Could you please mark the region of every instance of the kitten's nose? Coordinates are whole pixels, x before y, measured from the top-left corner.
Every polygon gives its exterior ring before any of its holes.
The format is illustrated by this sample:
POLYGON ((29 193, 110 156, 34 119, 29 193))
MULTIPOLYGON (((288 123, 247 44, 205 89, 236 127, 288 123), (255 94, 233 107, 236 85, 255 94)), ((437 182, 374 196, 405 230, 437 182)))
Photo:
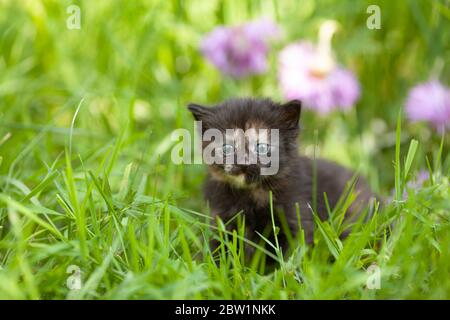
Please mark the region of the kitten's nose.
POLYGON ((238 175, 245 174, 247 172, 248 168, 248 166, 244 165, 238 165, 240 166, 235 166, 231 171, 230 169, 230 173, 234 175, 238 175))
POLYGON ((242 173, 246 173, 246 172, 248 168, 248 166, 246 165, 241 165, 240 168, 242 173))

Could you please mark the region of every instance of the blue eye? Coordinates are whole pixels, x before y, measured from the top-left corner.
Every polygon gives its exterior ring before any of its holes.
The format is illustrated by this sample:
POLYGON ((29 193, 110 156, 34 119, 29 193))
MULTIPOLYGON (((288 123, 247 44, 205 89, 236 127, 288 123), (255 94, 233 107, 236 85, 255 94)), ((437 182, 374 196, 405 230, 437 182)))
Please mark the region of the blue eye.
POLYGON ((264 143, 260 143, 256 145, 256 153, 260 155, 265 155, 269 152, 270 148, 270 146, 268 144, 264 143))
POLYGON ((234 151, 234 146, 230 144, 224 144, 222 147, 223 154, 227 156, 227 155, 231 155, 234 151))

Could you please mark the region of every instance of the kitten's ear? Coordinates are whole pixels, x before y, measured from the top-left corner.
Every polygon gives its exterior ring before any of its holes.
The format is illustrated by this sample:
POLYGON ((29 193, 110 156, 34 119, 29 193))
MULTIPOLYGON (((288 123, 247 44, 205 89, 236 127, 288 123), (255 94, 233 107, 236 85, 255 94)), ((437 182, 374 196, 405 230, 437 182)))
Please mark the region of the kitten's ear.
POLYGON ((188 103, 188 108, 192 113, 195 119, 195 120, 199 121, 203 120, 204 117, 212 114, 212 112, 213 112, 211 108, 206 107, 196 104, 190 103, 189 105, 188 103))
POLYGON ((298 128, 299 124, 299 121, 301 113, 301 104, 302 104, 300 100, 292 100, 280 106, 282 114, 282 118, 283 122, 286 126, 289 129, 293 129, 298 128))

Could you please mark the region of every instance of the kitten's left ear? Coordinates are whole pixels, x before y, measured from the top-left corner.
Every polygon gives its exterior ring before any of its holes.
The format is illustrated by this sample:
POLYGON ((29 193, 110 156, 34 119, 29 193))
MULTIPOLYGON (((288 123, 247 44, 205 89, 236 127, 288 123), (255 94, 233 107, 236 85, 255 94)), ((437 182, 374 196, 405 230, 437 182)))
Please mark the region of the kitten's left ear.
POLYGON ((302 104, 300 100, 292 100, 280 106, 282 113, 282 118, 283 122, 289 130, 290 129, 294 129, 298 128, 299 124, 299 121, 301 113, 301 106, 302 104))
POLYGON ((212 114, 212 112, 211 108, 205 107, 197 104, 191 103, 188 106, 188 108, 192 113, 194 117, 197 121, 201 121, 206 116, 212 114))

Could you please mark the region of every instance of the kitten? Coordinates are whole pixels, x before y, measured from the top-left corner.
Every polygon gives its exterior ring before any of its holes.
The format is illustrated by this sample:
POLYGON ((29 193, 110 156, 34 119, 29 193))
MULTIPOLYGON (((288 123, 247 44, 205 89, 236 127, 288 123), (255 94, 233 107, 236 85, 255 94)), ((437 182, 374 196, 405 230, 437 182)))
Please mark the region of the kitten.
MULTIPOLYGON (((273 191, 273 208, 282 210, 293 236, 298 230, 298 221, 295 204, 298 203, 302 225, 307 243, 312 243, 314 227, 312 210, 313 202, 313 160, 298 154, 299 121, 301 112, 301 101, 294 100, 281 105, 268 99, 233 99, 211 108, 191 103, 188 107, 197 121, 202 121, 202 134, 209 129, 216 129, 224 135, 223 141, 213 142, 203 141, 203 150, 212 143, 213 157, 222 156, 234 160, 234 165, 225 161, 208 165, 208 177, 204 186, 204 194, 210 206, 213 218, 218 216, 225 222, 241 211, 245 214, 246 236, 255 241, 260 239, 255 231, 261 233, 271 221, 269 201, 269 191, 273 191), (256 134, 256 143, 250 143, 248 137, 236 139, 226 133, 226 129, 253 129, 257 132, 261 129, 269 129, 269 137, 278 129, 278 141, 272 142, 266 135, 261 143, 261 137, 256 134), (273 163, 261 164, 260 157, 277 153, 277 159, 271 159, 278 166, 276 174, 261 175, 262 170, 273 163), (240 151, 245 151, 244 161, 236 161, 240 151), (257 162, 248 162, 249 154, 256 156, 257 162)), ((328 202, 331 209, 336 205, 348 182, 353 176, 352 172, 336 164, 323 160, 316 160, 316 206, 318 215, 323 220, 329 216, 323 194, 326 193, 328 202)), ((357 198, 348 210, 346 219, 354 219, 365 205, 369 204, 372 193, 362 178, 356 180, 355 189, 357 198)))

